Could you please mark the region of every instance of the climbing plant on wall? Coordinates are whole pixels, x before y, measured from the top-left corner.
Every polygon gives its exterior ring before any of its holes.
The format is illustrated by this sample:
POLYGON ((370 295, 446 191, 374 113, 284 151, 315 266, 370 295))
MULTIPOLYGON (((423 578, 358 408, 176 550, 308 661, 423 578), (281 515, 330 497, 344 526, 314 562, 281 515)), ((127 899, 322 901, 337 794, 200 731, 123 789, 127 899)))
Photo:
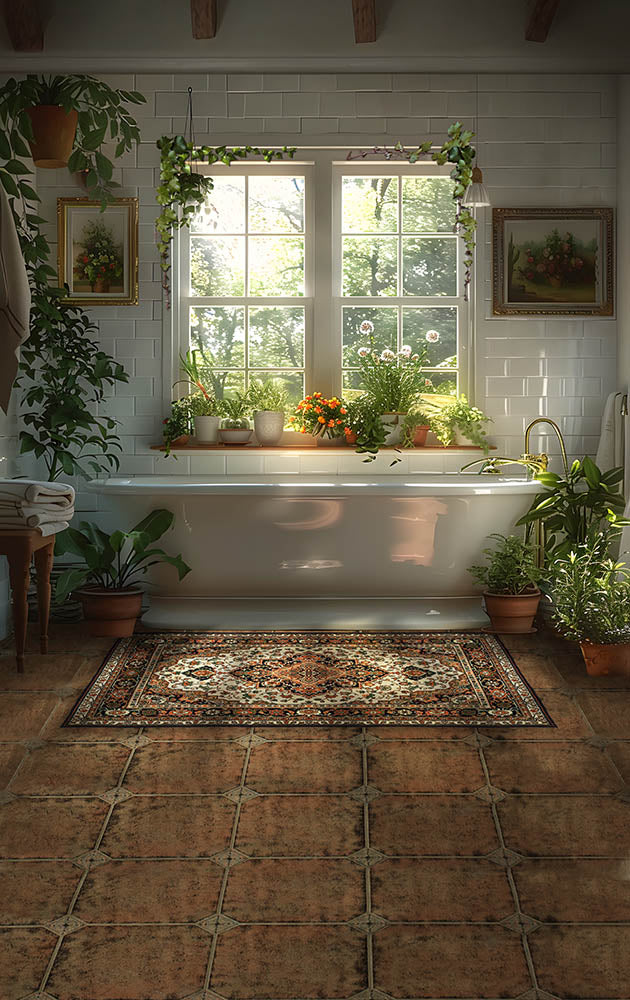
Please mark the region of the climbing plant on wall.
POLYGON ((44 462, 51 482, 62 475, 88 475, 118 468, 120 444, 114 419, 96 412, 108 389, 116 383, 129 381, 125 369, 95 344, 96 327, 82 308, 64 302, 68 289, 57 287, 57 271, 50 263, 51 249, 42 227, 51 222, 38 214, 39 197, 33 185, 29 143, 34 139, 28 109, 44 99, 54 101, 61 108, 77 111, 78 125, 68 170, 85 171, 89 194, 100 199, 103 208, 114 198, 113 161, 135 146, 141 137, 138 128, 126 105, 144 103, 143 95, 114 89, 90 76, 10 79, 0 89, 0 182, 5 190, 14 219, 28 275, 32 300, 29 338, 23 346, 17 384, 21 388, 20 413, 23 425, 19 433, 21 453, 30 453, 44 462), (106 142, 115 142, 111 160, 102 149, 106 142))

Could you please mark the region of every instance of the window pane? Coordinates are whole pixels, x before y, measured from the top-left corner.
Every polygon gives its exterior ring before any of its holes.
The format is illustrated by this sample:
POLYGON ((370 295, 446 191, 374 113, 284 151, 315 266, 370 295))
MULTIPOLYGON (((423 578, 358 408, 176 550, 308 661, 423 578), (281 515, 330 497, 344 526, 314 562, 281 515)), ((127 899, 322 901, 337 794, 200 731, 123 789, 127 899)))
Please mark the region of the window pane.
POLYGON ((362 347, 372 347, 380 353, 385 348, 397 349, 398 312, 397 308, 351 307, 345 307, 343 311, 343 365, 350 367, 356 365, 358 357, 358 349, 362 347))
POLYGON ((261 381, 272 380, 276 383, 281 384, 287 391, 289 395, 289 407, 286 414, 287 418, 290 412, 304 396, 305 392, 304 387, 304 376, 303 372, 259 371, 249 369, 249 379, 258 379, 261 381))
POLYGON ((301 368, 304 364, 305 315, 303 307, 256 307, 249 310, 249 364, 254 367, 279 368, 301 368))
POLYGON ((443 363, 449 358, 457 358, 457 309, 453 307, 436 308, 404 308, 403 313, 403 330, 402 337, 403 343, 409 345, 414 353, 427 349, 427 367, 435 367, 443 363))
POLYGON ((191 237, 190 277, 192 294, 202 296, 244 296, 245 238, 236 236, 218 237, 191 237))
POLYGON ((249 239, 249 294, 256 296, 304 296, 304 237, 280 237, 253 237, 249 239))
POLYGON ((252 176, 249 180, 249 196, 248 200, 249 216, 249 231, 259 233, 304 233, 304 177, 274 176, 276 177, 252 176))
POLYGON ((456 237, 449 238, 403 238, 403 293, 409 295, 425 296, 446 295, 455 296, 457 292, 457 279, 456 237))
POLYGON ((398 233, 398 177, 360 177, 354 176, 342 178, 342 232, 372 233, 383 232, 398 233))
POLYGON ((191 229, 193 233, 197 232, 212 233, 241 233, 245 231, 245 177, 213 177, 214 186, 201 209, 193 217, 191 229))
POLYGON ((458 391, 457 387, 458 377, 458 371, 453 371, 447 374, 428 370, 427 375, 431 382, 433 387, 432 391, 439 394, 450 395, 456 395, 458 391))
POLYGON ((393 296, 397 294, 397 239, 389 237, 345 237, 343 241, 343 294, 347 296, 393 296))
POLYGON ((402 227, 404 233, 421 232, 452 232, 455 221, 455 206, 453 200, 453 181, 449 178, 423 177, 405 177, 402 181, 402 227))
POLYGON ((245 362, 244 343, 245 339, 244 318, 244 309, 240 307, 199 306, 191 308, 191 326, 190 337, 191 349, 199 352, 198 357, 199 363, 215 368, 231 367, 236 368, 243 366, 245 362))
POLYGON ((244 393, 245 385, 245 373, 242 371, 225 371, 213 372, 210 379, 214 394, 217 399, 234 396, 236 392, 244 393))

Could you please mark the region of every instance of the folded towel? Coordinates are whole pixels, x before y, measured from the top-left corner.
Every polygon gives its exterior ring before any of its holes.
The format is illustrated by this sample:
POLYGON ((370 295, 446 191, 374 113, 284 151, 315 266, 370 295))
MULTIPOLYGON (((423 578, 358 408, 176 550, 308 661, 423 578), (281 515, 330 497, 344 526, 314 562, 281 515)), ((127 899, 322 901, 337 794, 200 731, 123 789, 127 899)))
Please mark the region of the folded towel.
POLYGON ((43 536, 47 536, 55 534, 64 530, 69 527, 69 521, 58 521, 44 523, 31 528, 23 522, 19 525, 14 521, 7 522, 0 519, 0 530, 13 530, 17 532, 21 530, 37 530, 43 536))
POLYGON ((36 504, 55 504, 61 508, 71 506, 75 499, 75 492, 72 486, 62 483, 52 483, 29 480, 0 479, 0 503, 24 502, 36 504))
POLYGON ((0 506, 0 522, 5 525, 12 525, 16 527, 38 527, 43 524, 59 522, 62 518, 69 521, 74 515, 74 507, 67 508, 62 511, 54 510, 26 508, 13 508, 0 506))

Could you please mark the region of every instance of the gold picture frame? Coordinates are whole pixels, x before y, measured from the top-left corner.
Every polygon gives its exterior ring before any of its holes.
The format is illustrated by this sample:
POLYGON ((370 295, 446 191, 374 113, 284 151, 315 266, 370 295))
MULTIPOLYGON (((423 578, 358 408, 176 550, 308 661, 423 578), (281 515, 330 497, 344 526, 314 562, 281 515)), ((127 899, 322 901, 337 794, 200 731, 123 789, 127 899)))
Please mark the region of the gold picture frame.
POLYGON ((65 301, 75 305, 90 306, 106 306, 137 305, 139 293, 138 280, 138 198, 118 198, 111 202, 102 213, 100 201, 81 198, 57 198, 59 284, 69 287, 69 296, 65 301))
POLYGON ((614 316, 614 213, 612 207, 592 208, 493 208, 493 258, 492 275, 494 316, 614 316))

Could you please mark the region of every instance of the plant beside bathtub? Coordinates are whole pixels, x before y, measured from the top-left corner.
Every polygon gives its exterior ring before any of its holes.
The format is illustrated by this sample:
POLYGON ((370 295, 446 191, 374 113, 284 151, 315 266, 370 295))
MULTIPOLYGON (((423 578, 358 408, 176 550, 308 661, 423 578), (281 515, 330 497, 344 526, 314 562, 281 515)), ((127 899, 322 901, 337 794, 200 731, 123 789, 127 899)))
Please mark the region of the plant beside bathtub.
POLYGON ((489 449, 485 426, 490 420, 479 408, 470 404, 465 396, 461 395, 439 407, 430 420, 431 428, 440 442, 446 447, 452 444, 459 445, 471 445, 481 448, 487 454, 489 449))
POLYGON ((488 537, 496 541, 495 547, 483 549, 487 557, 485 565, 475 565, 468 569, 474 578, 485 587, 484 596, 486 608, 494 631, 508 633, 531 633, 541 596, 538 584, 542 577, 542 571, 537 564, 537 552, 534 545, 516 536, 504 536, 500 534, 492 534, 488 537))
POLYGON ((287 391, 283 384, 276 380, 268 379, 264 381, 252 379, 249 384, 247 393, 250 407, 253 413, 255 435, 259 444, 265 446, 273 446, 278 444, 282 437, 285 421, 285 414, 289 404, 289 400, 287 391))
POLYGON ((141 610, 142 590, 137 586, 138 578, 146 574, 150 567, 159 563, 166 563, 176 568, 180 581, 191 571, 180 555, 171 556, 153 544, 172 526, 174 516, 169 510, 155 509, 129 531, 118 530, 109 535, 93 523, 81 522, 79 529, 69 528, 57 536, 55 551, 57 555, 71 554, 82 559, 86 565, 72 568, 60 574, 56 585, 55 598, 62 604, 72 592, 76 592, 83 605, 84 615, 91 634, 118 637, 131 636, 141 610))

